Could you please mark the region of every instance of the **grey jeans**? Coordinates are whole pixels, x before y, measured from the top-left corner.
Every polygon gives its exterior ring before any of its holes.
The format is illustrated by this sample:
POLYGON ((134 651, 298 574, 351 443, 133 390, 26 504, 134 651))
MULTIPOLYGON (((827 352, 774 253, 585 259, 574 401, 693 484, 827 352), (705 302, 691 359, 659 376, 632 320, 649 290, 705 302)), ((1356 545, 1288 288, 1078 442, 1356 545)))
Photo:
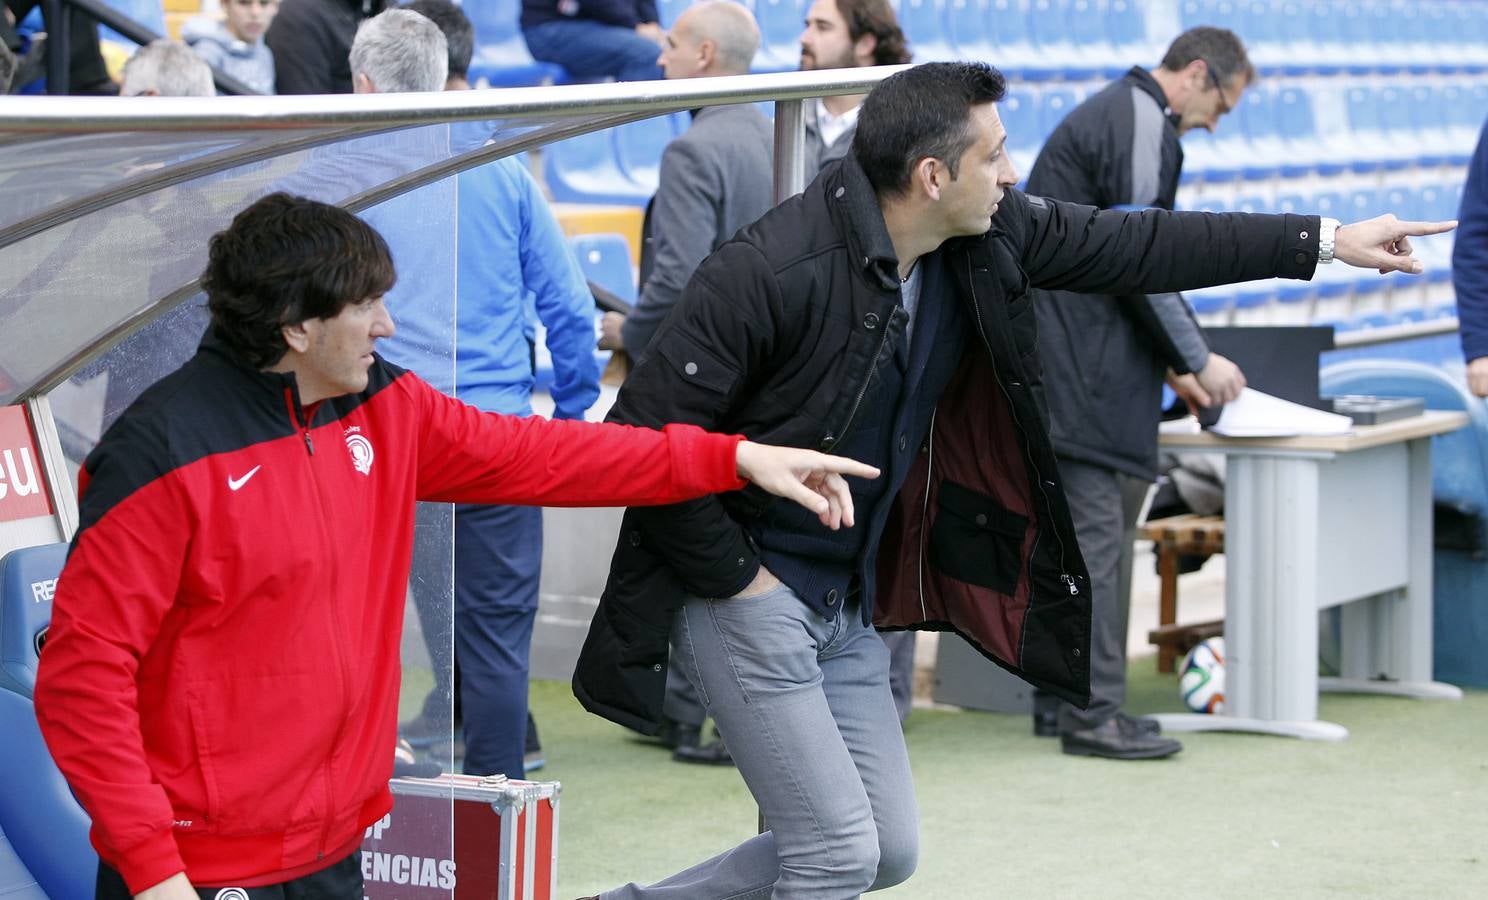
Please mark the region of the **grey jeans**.
POLYGON ((602 895, 607 900, 837 900, 900 883, 911 875, 918 859, 918 815, 906 748, 888 681, 889 654, 878 634, 864 624, 856 601, 850 601, 834 619, 819 617, 783 584, 757 597, 716 600, 690 598, 678 613, 672 632, 672 650, 718 727, 771 830, 649 887, 633 883, 602 895))

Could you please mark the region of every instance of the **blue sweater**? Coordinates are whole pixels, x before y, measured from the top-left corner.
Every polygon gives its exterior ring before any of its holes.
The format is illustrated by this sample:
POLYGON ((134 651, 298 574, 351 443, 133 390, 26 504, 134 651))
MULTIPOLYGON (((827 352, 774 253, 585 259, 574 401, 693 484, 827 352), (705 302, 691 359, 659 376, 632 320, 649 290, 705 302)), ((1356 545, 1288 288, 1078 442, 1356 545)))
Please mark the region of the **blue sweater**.
POLYGON ((520 415, 530 414, 537 321, 543 322, 554 371, 555 418, 581 418, 599 394, 598 367, 594 357, 594 303, 586 282, 538 186, 518 159, 504 158, 458 175, 458 248, 426 245, 447 243, 420 241, 415 222, 427 187, 409 195, 395 233, 385 230, 399 273, 399 281, 387 300, 400 333, 384 346, 384 355, 394 362, 412 369, 436 386, 483 410, 520 415), (457 278, 453 309, 441 301, 452 269, 457 278), (453 370, 447 360, 448 330, 451 320, 457 326, 453 370))
POLYGON ((1488 355, 1488 125, 1486 123, 1472 160, 1462 198, 1452 260, 1452 270, 1464 357, 1468 362, 1488 355))

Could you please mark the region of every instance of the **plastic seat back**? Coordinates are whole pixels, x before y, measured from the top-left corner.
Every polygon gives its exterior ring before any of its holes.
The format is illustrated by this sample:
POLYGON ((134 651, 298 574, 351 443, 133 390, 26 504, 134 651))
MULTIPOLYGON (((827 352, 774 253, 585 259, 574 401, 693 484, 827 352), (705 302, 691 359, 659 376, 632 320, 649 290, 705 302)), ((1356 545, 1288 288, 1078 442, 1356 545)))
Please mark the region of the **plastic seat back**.
POLYGON ((30 698, 0 689, 0 811, 0 896, 8 900, 89 900, 93 897, 98 860, 88 840, 89 818, 76 801, 43 742, 30 698))
POLYGON ((627 302, 634 302, 637 296, 636 275, 632 268, 629 245, 621 235, 600 233, 574 236, 570 241, 570 246, 586 278, 615 294, 627 302))
POLYGON ((959 58, 974 61, 995 61, 995 51, 988 34, 990 29, 999 29, 1002 23, 995 19, 991 0, 948 0, 946 7, 946 36, 959 58))
POLYGON ((659 166, 661 157, 666 147, 686 126, 681 113, 675 113, 631 122, 617 127, 613 135, 619 168, 626 176, 649 192, 654 193, 659 182, 659 166))
POLYGON ((554 202, 607 203, 625 205, 644 205, 652 194, 626 175, 619 165, 614 142, 608 131, 597 131, 580 135, 544 146, 543 159, 545 180, 554 202))
POLYGON ((39 650, 51 617, 53 592, 66 559, 68 544, 54 543, 13 550, 0 559, 0 688, 30 697, 34 688, 39 650))
POLYGON ((957 59, 957 51, 947 38, 945 17, 946 13, 946 0, 902 0, 898 9, 901 28, 909 40, 915 62, 922 62, 957 59))
POLYGON ((808 7, 802 0, 753 0, 748 4, 754 12, 761 35, 761 42, 752 64, 752 70, 758 72, 792 71, 799 68, 800 58, 800 37, 804 29, 804 16, 808 7))

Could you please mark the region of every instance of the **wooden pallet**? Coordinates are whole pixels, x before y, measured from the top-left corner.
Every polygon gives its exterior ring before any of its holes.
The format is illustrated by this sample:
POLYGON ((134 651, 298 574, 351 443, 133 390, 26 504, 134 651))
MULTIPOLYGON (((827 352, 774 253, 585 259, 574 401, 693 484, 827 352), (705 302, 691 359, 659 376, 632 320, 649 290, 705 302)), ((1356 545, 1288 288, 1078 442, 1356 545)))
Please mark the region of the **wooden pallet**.
POLYGON ((1180 625, 1176 621, 1178 560, 1181 555, 1206 555, 1223 552, 1225 528, 1223 517, 1186 514, 1145 522, 1139 529, 1140 536, 1153 541, 1160 579, 1159 626, 1148 633, 1149 641, 1158 647, 1158 672, 1173 673, 1177 657, 1205 638, 1220 635, 1223 629, 1222 620, 1180 625))

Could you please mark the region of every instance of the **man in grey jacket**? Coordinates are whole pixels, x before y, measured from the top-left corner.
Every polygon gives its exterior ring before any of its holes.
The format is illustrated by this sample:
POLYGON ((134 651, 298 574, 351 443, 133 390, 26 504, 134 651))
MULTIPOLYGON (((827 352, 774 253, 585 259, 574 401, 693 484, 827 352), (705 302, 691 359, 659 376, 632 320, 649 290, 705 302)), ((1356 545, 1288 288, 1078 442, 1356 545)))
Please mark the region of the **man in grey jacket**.
MULTIPOLYGON (((1244 385, 1243 373, 1229 360, 1211 351, 1185 300, 1177 293, 1110 298, 1065 292, 1040 292, 1035 302, 1052 437, 1092 584, 1091 706, 1084 711, 1063 703, 1053 723, 1052 698, 1042 699, 1035 720, 1035 733, 1059 736, 1065 753, 1120 759, 1160 758, 1179 752, 1182 744, 1159 734, 1154 721, 1129 717, 1120 708, 1124 698, 1132 533, 1149 484, 1156 478, 1159 398, 1165 370, 1174 389, 1195 407, 1232 401, 1244 385)), ((1183 160, 1178 136, 1194 127, 1213 131, 1220 118, 1235 107, 1254 74, 1240 39, 1224 29, 1197 26, 1176 38, 1156 71, 1134 68, 1074 109, 1048 138, 1028 178, 1028 193, 1102 208, 1173 207, 1183 160)))
MULTIPOLYGON (((706 107, 695 112, 689 129, 669 144, 662 156, 659 185, 648 219, 652 265, 630 315, 610 312, 604 316, 602 349, 623 349, 639 360, 700 262, 745 225, 755 221, 773 205, 772 170, 773 128, 753 104, 706 107)), ((709 0, 686 8, 667 35, 658 61, 668 79, 747 74, 759 43, 759 30, 748 8, 729 0, 709 0)), ((702 746, 699 733, 705 718, 705 710, 681 671, 669 672, 666 714, 669 720, 667 738, 677 761, 725 765, 732 762, 722 740, 702 746)))
MULTIPOLYGON (((808 71, 909 63, 912 55, 889 0, 815 0, 807 11, 804 30, 800 38, 801 50, 800 70, 808 71)), ((855 134, 858 110, 865 95, 845 95, 815 99, 804 104, 806 170, 810 179, 824 165, 847 154, 855 134)))

